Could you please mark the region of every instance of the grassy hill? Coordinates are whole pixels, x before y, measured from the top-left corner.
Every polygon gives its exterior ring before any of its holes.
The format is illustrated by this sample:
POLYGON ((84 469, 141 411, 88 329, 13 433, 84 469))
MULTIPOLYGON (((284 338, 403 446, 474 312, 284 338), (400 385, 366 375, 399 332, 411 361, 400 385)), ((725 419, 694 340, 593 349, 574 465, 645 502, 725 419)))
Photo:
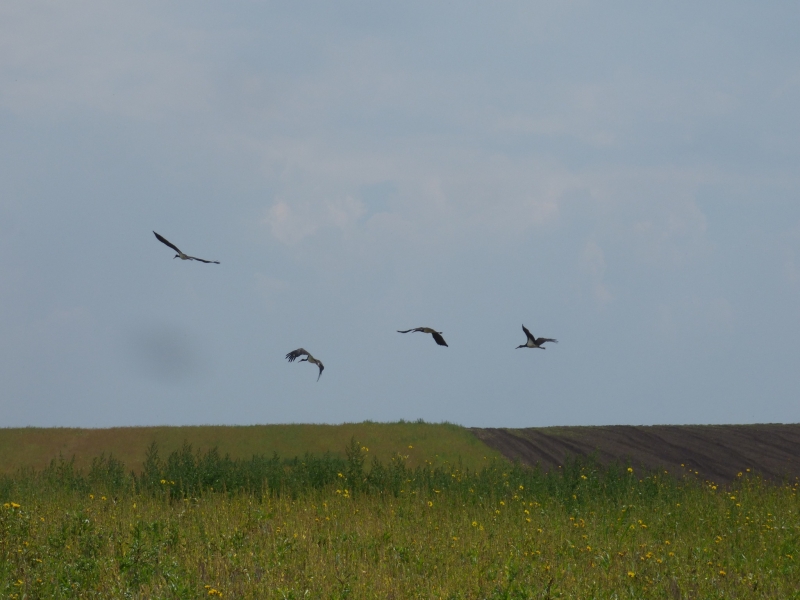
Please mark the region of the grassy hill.
POLYGON ((407 465, 413 467, 427 460, 439 462, 457 462, 460 458, 466 468, 477 469, 488 459, 501 458, 501 454, 482 443, 466 428, 448 423, 438 424, 418 422, 377 423, 364 422, 335 425, 293 424, 285 425, 148 427, 127 427, 102 429, 52 428, 30 428, 0 429, 0 472, 10 473, 21 467, 41 469, 60 454, 68 460, 74 456, 77 467, 88 467, 93 457, 110 453, 124 462, 128 469, 140 470, 148 445, 156 441, 162 457, 180 448, 184 442, 190 443, 196 451, 217 447, 221 454, 229 454, 234 458, 248 458, 255 454, 271 456, 275 451, 282 457, 302 456, 306 452, 323 455, 326 451, 343 456, 345 447, 353 437, 368 449, 368 456, 376 456, 385 463, 397 451, 408 457, 407 465))

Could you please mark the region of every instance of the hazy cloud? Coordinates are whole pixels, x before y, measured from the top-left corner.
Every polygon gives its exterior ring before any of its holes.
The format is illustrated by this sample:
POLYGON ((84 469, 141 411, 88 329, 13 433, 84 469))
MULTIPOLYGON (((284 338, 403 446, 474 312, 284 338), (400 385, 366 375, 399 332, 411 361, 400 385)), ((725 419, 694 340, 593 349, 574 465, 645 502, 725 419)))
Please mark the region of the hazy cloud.
POLYGON ((291 205, 284 200, 279 200, 268 209, 264 221, 275 238, 286 244, 294 244, 324 228, 329 227, 345 230, 354 225, 363 215, 365 210, 361 202, 349 196, 339 199, 321 199, 315 202, 309 201, 291 205))

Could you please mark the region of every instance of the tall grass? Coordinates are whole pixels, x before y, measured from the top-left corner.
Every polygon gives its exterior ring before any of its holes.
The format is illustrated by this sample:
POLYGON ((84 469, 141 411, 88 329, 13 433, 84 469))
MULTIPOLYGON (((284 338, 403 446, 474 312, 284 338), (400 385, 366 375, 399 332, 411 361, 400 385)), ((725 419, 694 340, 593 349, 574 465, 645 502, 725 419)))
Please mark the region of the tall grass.
POLYGON ((164 457, 180 449, 187 441, 197 448, 219 448, 220 453, 241 459, 257 455, 272 456, 275 452, 284 457, 302 456, 307 451, 321 457, 326 451, 344 458, 342 450, 353 436, 370 449, 369 455, 378 457, 385 462, 399 450, 409 457, 407 463, 414 466, 433 458, 453 462, 460 459, 472 468, 480 467, 488 459, 503 457, 500 453, 480 442, 469 429, 449 423, 429 423, 419 420, 415 422, 378 423, 369 421, 336 425, 302 424, 232 426, 130 427, 103 429, 31 428, 0 428, 0 473, 14 473, 17 468, 28 467, 41 470, 60 452, 74 459, 74 466, 87 470, 95 456, 110 452, 130 469, 141 471, 148 446, 155 441, 164 457))
POLYGON ((352 439, 343 456, 259 457, 241 461, 212 451, 198 452, 187 445, 163 458, 152 445, 142 471, 132 475, 113 457, 100 456, 86 472, 61 459, 42 471, 23 471, 0 482, 0 596, 12 598, 134 597, 149 598, 673 598, 800 598, 800 528, 796 483, 773 484, 744 473, 730 488, 667 473, 639 473, 624 465, 601 468, 592 460, 572 461, 551 475, 496 460, 475 472, 454 464, 426 463, 410 468, 401 454, 386 462, 370 460, 368 450, 352 439))

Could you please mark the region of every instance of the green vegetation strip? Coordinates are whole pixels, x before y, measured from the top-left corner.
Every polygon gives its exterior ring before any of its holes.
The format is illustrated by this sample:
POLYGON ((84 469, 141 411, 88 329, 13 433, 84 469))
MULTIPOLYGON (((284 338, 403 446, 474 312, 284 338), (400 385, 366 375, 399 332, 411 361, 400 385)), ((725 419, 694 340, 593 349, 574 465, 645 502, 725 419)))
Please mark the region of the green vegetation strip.
POLYGON ((363 422, 332 425, 299 424, 279 425, 162 427, 133 427, 102 429, 37 428, 0 429, 0 472, 12 473, 21 468, 43 469, 60 454, 68 459, 75 458, 75 466, 88 469, 93 458, 103 453, 113 455, 131 469, 141 470, 147 449, 154 441, 164 454, 180 449, 185 442, 202 449, 214 448, 234 458, 248 458, 254 455, 298 456, 308 452, 319 455, 329 451, 340 456, 351 437, 356 437, 369 451, 370 455, 386 461, 398 451, 408 455, 408 463, 414 467, 427 459, 454 462, 459 460, 471 468, 479 468, 486 461, 502 456, 481 442, 468 430, 457 425, 402 421, 394 423, 363 422))
POLYGON ((62 460, 39 472, 25 471, 0 480, 0 596, 11 598, 627 598, 800 598, 800 527, 797 483, 771 484, 745 473, 727 489, 688 477, 675 478, 664 472, 645 474, 623 466, 600 467, 590 461, 570 462, 551 475, 494 460, 476 472, 458 465, 425 463, 411 468, 401 453, 385 463, 368 457, 366 447, 352 440, 342 456, 311 456, 284 461, 275 456, 238 460, 222 457, 216 451, 194 452, 188 446, 162 457, 152 445, 143 470, 132 477, 118 461, 103 457, 87 473, 62 460))

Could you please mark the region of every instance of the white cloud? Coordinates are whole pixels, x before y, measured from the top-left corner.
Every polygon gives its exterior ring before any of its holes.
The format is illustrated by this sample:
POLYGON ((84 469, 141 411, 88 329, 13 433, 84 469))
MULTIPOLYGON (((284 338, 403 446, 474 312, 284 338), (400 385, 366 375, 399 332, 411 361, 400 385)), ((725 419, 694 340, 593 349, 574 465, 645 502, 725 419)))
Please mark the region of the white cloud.
POLYGON ((283 199, 278 199, 267 211, 263 221, 274 237, 283 243, 291 245, 295 244, 325 228, 334 228, 345 231, 354 225, 364 214, 364 207, 361 202, 349 196, 341 198, 325 198, 315 201, 303 201, 291 204, 283 199))
POLYGON ((565 196, 581 188, 580 178, 561 167, 538 160, 478 152, 475 148, 453 146, 441 139, 410 138, 399 143, 371 144, 370 152, 347 146, 334 147, 324 138, 294 140, 245 138, 240 144, 260 152, 263 177, 279 186, 275 198, 265 210, 263 222, 272 237, 288 245, 312 238, 327 228, 335 228, 361 237, 392 222, 392 228, 407 244, 416 245, 422 240, 438 240, 440 245, 458 249, 477 240, 510 242, 531 230, 555 222, 559 216, 559 207, 565 196), (364 197, 362 190, 376 184, 387 184, 393 190, 389 199, 376 209, 364 197))

